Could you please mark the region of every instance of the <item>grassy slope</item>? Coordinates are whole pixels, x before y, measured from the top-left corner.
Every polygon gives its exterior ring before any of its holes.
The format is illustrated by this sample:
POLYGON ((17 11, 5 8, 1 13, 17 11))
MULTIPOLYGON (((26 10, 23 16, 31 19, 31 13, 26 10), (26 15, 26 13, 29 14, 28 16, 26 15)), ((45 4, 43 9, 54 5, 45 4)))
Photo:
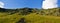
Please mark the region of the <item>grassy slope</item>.
POLYGON ((22 16, 16 14, 10 15, 2 13, 0 13, 0 23, 14 23, 19 20, 20 20, 20 19, 22 16), (3 17, 3 15, 4 15, 4 16, 3 17))
MULTIPOLYGON (((40 14, 41 13, 36 14, 38 13, 32 13, 25 16, 21 15, 18 14, 20 13, 11 14, 11 15, 7 13, 3 12, 5 13, 1 12, 0 13, 0 23, 14 23, 18 22, 21 18, 25 18, 26 21, 24 22, 29 23, 60 23, 60 17, 54 16, 57 14, 53 14, 56 12, 54 11, 59 12, 55 10, 59 10, 57 9, 52 9, 54 10, 50 10, 51 11, 49 12, 49 10, 42 10, 43 12, 40 14), (52 13, 52 14, 44 16, 41 15, 44 11, 46 13, 42 15, 49 14, 47 13, 52 13)), ((41 12, 41 11, 40 10, 40 12, 41 12)), ((59 14, 59 16, 60 16, 60 15, 59 14)))
POLYGON ((31 23, 60 23, 60 18, 59 20, 60 17, 52 16, 42 16, 38 14, 32 14, 34 15, 31 14, 29 15, 27 15, 26 18, 28 21, 29 19, 31 23))
POLYGON ((11 15, 6 14, 8 13, 0 13, 0 23, 15 23, 20 20, 20 19, 24 17, 26 21, 26 23, 60 23, 60 17, 54 16, 42 16, 38 14, 34 13, 28 14, 30 15, 23 16, 16 14, 18 13, 11 15))

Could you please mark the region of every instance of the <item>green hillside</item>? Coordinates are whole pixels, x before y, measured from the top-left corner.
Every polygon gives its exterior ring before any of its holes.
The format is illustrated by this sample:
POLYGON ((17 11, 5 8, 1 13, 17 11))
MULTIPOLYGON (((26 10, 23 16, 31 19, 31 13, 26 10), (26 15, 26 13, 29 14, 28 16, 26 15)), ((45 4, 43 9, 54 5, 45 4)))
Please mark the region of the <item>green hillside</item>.
POLYGON ((47 9, 42 9, 30 8, 26 8, 14 9, 6 9, 0 8, 0 23, 60 23, 60 8, 47 9))

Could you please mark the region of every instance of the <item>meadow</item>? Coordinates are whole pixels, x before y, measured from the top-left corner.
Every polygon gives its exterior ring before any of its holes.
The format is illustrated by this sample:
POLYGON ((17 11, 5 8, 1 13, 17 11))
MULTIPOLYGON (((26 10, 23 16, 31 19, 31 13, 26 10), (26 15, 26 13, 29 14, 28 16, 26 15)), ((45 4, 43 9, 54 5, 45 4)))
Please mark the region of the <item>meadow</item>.
MULTIPOLYGON (((23 14, 23 13, 19 13, 19 12, 11 14, 5 12, 0 12, 0 23, 60 23, 60 16, 56 14, 54 14, 55 12, 54 13, 52 13, 55 9, 53 9, 53 11, 51 10, 52 12, 49 12, 49 14, 48 14, 48 11, 47 10, 44 10, 45 14, 43 14, 43 12, 39 11, 39 12, 35 12, 33 11, 33 13, 30 13, 30 14, 27 13, 26 15, 20 15, 23 14), (51 13, 52 13, 52 14, 51 13), (50 15, 49 15, 50 14, 50 15), (57 16, 56 15, 57 15, 57 16)), ((58 11, 55 11, 58 12, 58 11)), ((56 10, 57 10, 57 9, 56 10)), ((31 11, 30 11, 31 12, 31 11)), ((25 13, 24 13, 25 14, 25 13)))
POLYGON ((18 22, 21 18, 25 18, 24 21, 25 19, 25 23, 60 23, 60 17, 54 16, 44 16, 34 13, 29 14, 25 16, 19 15, 17 14, 9 15, 5 13, 0 13, 1 17, 0 15, 0 23, 18 23, 18 22))

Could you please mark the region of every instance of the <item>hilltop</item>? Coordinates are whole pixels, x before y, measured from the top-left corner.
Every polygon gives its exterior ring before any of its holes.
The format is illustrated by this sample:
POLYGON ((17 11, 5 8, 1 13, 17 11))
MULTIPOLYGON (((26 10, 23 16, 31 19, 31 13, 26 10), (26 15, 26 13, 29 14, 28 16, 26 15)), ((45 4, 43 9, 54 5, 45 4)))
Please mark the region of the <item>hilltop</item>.
POLYGON ((31 13, 39 13, 41 15, 54 15, 59 16, 60 12, 60 8, 56 8, 50 9, 43 9, 31 8, 25 7, 25 8, 13 9, 8 9, 0 8, 0 12, 3 12, 12 14, 17 13, 22 13, 20 14, 25 15, 31 13))

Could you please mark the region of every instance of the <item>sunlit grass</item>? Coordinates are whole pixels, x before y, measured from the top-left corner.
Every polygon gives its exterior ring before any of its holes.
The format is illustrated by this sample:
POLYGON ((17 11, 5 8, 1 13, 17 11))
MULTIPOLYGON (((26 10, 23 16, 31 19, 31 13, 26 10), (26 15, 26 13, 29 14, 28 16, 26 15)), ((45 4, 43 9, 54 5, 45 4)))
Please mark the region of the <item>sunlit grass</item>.
POLYGON ((19 15, 17 13, 15 14, 9 15, 2 13, 0 13, 1 14, 0 17, 0 23, 15 23, 19 21, 20 19, 24 17, 26 21, 26 23, 60 23, 60 17, 54 16, 43 16, 39 14, 33 13, 29 14, 25 16, 19 15))

